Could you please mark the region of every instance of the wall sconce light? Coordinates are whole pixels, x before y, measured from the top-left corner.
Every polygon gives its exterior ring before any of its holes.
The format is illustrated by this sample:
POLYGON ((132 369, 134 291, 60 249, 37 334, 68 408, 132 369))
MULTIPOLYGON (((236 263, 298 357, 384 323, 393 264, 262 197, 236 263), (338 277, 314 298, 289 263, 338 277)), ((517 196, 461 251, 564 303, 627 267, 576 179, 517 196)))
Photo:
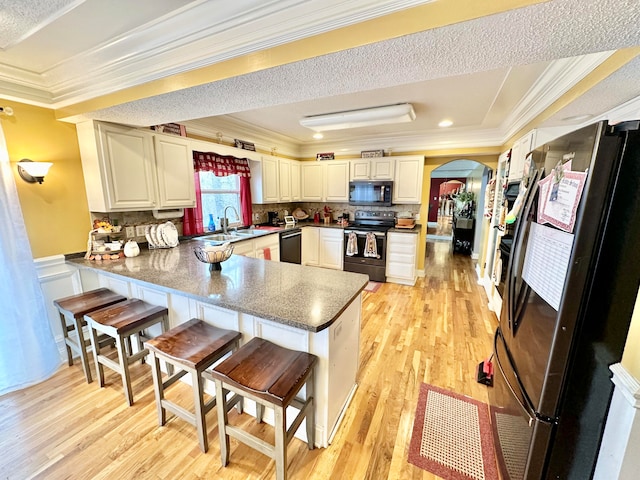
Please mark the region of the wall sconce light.
POLYGON ((28 159, 22 159, 17 163, 18 173, 22 179, 29 183, 43 183, 45 175, 48 173, 49 169, 53 164, 49 162, 34 162, 28 159))
POLYGON ((0 106, 0 114, 8 116, 12 116, 13 114, 14 113, 12 108, 10 107, 4 107, 0 106))

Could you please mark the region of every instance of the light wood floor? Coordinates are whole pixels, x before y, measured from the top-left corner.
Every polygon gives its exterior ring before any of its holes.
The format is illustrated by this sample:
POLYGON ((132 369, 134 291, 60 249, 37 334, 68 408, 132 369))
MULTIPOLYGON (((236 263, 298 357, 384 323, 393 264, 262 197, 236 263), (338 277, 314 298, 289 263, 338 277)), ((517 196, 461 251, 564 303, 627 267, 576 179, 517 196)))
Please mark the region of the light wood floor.
MULTIPOLYGON (((491 350, 491 337, 496 324, 495 316, 487 310, 485 293, 477 283, 470 257, 451 254, 449 242, 427 243, 426 275, 414 288, 384 283, 376 293, 365 293, 360 356, 359 389, 330 448, 309 451, 300 440, 294 439, 288 448, 290 479, 320 480, 329 479, 431 479, 438 478, 408 463, 407 454, 420 382, 430 383, 487 402, 486 387, 475 382, 475 367, 491 350)), ((151 378, 147 365, 136 364, 132 369, 135 406, 126 407, 119 376, 107 372, 107 386, 101 390, 95 382, 86 385, 80 366, 64 367, 50 379, 36 386, 0 397, 0 479, 229 479, 269 479, 274 477, 274 464, 266 457, 232 439, 230 465, 224 469, 220 467, 217 421, 214 410, 208 414, 210 449, 206 455, 200 452, 193 427, 178 419, 172 419, 163 427, 158 427, 151 378)), ((271 441, 273 437, 268 426, 254 424, 247 415, 238 417, 234 410, 230 415, 231 421, 240 424, 271 441)), ((181 385, 174 389, 174 398, 189 406, 191 388, 181 385)))

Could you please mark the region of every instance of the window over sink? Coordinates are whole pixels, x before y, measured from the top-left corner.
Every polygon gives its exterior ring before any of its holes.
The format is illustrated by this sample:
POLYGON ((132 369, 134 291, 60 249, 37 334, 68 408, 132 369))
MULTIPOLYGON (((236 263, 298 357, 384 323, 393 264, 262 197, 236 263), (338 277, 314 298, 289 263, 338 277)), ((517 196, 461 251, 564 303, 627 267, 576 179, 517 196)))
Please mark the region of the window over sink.
MULTIPOLYGON (((211 171, 200 171, 200 183, 202 203, 202 217, 204 231, 207 231, 210 217, 212 213, 217 229, 221 228, 219 219, 223 217, 225 207, 229 206, 233 206, 239 214, 241 212, 240 195, 240 184, 239 175, 217 176, 211 171)), ((242 220, 235 217, 235 214, 230 208, 228 211, 228 220, 229 226, 242 226, 242 220)))

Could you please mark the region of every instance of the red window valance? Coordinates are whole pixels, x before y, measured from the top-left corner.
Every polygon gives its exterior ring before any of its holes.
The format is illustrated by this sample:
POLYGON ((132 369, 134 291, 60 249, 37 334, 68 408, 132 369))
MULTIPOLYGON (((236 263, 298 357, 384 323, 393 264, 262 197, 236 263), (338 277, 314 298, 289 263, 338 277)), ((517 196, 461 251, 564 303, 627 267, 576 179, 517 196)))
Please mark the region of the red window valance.
POLYGON ((215 176, 227 176, 236 174, 242 177, 251 177, 248 159, 221 155, 211 152, 201 152, 193 151, 194 168, 196 172, 205 171, 213 171, 215 176))

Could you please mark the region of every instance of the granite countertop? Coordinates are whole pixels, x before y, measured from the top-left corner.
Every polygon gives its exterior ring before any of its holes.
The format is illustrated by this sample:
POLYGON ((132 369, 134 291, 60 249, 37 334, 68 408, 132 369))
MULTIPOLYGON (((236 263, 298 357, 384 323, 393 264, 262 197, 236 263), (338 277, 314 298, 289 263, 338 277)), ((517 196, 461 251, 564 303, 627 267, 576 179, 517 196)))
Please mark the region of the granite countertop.
POLYGON ((108 276, 121 277, 140 284, 149 285, 165 292, 182 294, 197 300, 313 332, 317 332, 329 327, 368 284, 368 276, 361 274, 257 259, 234 255, 222 264, 222 271, 209 272, 209 265, 198 261, 193 252, 193 246, 202 245, 201 241, 189 240, 172 249, 141 250, 141 254, 137 257, 103 261, 92 261, 81 258, 67 258, 68 262, 80 268, 89 269, 108 276))
POLYGON ((421 232, 422 226, 421 224, 417 224, 412 228, 393 228, 389 230, 389 232, 400 233, 407 233, 418 234, 421 232))

